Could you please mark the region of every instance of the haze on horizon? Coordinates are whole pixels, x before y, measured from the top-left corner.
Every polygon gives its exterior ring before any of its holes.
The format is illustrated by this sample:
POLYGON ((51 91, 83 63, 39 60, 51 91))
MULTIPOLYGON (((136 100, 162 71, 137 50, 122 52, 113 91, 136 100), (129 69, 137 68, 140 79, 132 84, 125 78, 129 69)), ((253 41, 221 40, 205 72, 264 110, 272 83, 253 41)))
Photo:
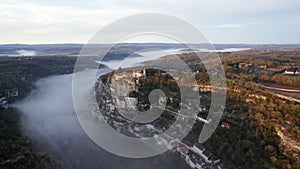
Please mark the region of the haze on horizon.
MULTIPOLYGON (((161 13, 176 16, 189 22, 199 29, 212 43, 260 43, 295 44, 300 42, 300 0, 295 0, 286 1, 282 0, 210 0, 202 1, 192 0, 188 1, 180 0, 173 1, 169 0, 154 1, 142 2, 134 0, 126 1, 92 0, 88 2, 81 0, 64 0, 62 1, 54 0, 50 2, 45 0, 33 0, 29 1, 13 0, 4 0, 0 2, 0 21, 1 25, 0 29, 1 35, 0 44, 14 44, 18 43, 29 44, 75 43, 86 43, 92 36, 96 32, 106 25, 118 19, 135 14, 146 13, 161 13)), ((133 41, 136 42, 151 42, 156 40, 150 38, 145 41, 133 41)))

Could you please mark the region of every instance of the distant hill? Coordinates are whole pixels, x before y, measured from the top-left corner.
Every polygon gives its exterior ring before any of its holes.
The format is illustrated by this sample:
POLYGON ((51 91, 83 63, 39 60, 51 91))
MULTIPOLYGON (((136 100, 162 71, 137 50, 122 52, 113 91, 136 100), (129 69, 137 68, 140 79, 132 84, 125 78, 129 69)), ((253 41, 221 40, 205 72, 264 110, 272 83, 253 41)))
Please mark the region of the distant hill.
MULTIPOLYGON (((79 54, 84 44, 40 44, 36 45, 18 44, 8 44, 6 45, 0 45, 0 56, 45 56, 54 55, 73 56, 79 54)), ((168 49, 182 49, 187 51, 189 50, 185 44, 163 43, 122 43, 114 46, 109 52, 131 53, 135 51, 143 50, 148 49, 159 49, 163 50, 168 49)), ((300 44, 214 44, 215 49, 218 51, 224 51, 232 49, 248 49, 246 48, 253 49, 279 50, 291 50, 300 49, 300 44)), ((189 47, 196 50, 203 50, 208 49, 206 48, 211 46, 207 44, 189 44, 189 47)), ((90 47, 96 48, 98 52, 105 52, 106 48, 112 46, 108 44, 95 44, 90 47)))

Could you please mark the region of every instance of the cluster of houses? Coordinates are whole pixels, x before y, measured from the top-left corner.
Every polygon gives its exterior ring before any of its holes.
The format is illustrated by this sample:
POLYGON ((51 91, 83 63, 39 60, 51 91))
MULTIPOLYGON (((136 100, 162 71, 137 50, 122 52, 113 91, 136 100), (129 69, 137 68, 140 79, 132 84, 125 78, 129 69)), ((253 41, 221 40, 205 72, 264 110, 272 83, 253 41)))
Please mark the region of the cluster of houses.
MULTIPOLYGON (((120 117, 112 117, 113 121, 108 121, 109 124, 118 131, 124 134, 131 136, 142 138, 150 137, 152 136, 157 142, 157 144, 162 146, 171 151, 179 154, 186 162, 191 168, 196 169, 209 169, 215 167, 222 169, 226 169, 226 167, 222 164, 220 159, 216 159, 216 160, 212 158, 212 153, 205 148, 202 144, 197 143, 193 143, 186 141, 180 141, 165 134, 157 135, 157 133, 160 133, 164 130, 156 127, 152 124, 137 124, 131 123, 125 120, 120 120, 120 117)), ((231 124, 227 123, 223 123, 224 127, 229 128, 231 124)))
POLYGON ((125 83, 127 82, 123 83, 120 81, 116 81, 118 82, 114 82, 114 83, 110 89, 112 96, 115 96, 114 100, 117 106, 117 108, 122 109, 128 109, 130 110, 135 109, 136 106, 138 102, 137 93, 135 89, 136 88, 129 85, 131 84, 125 83))
POLYGON ((8 107, 8 103, 6 97, 2 96, 4 97, 0 97, 0 108, 4 108, 7 109, 8 107))
MULTIPOLYGON (((221 163, 221 159, 213 159, 212 156, 213 154, 209 151, 201 144, 197 143, 193 143, 186 141, 182 141, 182 142, 177 140, 176 150, 180 155, 187 163, 191 168, 196 169, 216 168, 221 169, 225 169, 227 168, 225 163, 221 163)), ((227 122, 223 122, 221 126, 221 127, 229 129, 231 125, 227 122)))
MULTIPOLYGON (((165 128, 156 123, 146 124, 141 124, 135 123, 125 118, 120 114, 115 111, 116 108, 118 110, 123 109, 127 110, 136 109, 139 100, 138 99, 136 91, 137 91, 137 87, 142 81, 146 79, 147 74, 145 68, 141 71, 133 71, 133 81, 127 79, 130 74, 121 73, 115 76, 115 81, 110 87, 104 86, 106 88, 105 90, 112 92, 113 98, 105 98, 105 105, 100 105, 105 107, 105 112, 101 113, 104 115, 104 120, 117 131, 129 136, 137 137, 142 138, 153 137, 157 142, 157 144, 162 146, 171 151, 176 152, 182 157, 191 168, 198 169, 213 168, 224 169, 226 168, 224 164, 221 164, 221 160, 219 159, 216 160, 212 158, 212 153, 206 149, 202 144, 196 143, 192 143, 185 141, 181 141, 165 134, 157 135, 163 132, 165 128)), ((221 126, 228 129, 230 128, 230 123, 224 122, 221 126)), ((209 123, 209 120, 202 119, 200 116, 197 120, 205 123, 209 123)), ((183 127, 178 124, 177 128, 179 133, 183 131, 183 127)), ((165 98, 158 98, 158 102, 162 104, 165 102, 165 98)), ((199 107, 199 111, 206 111, 206 107, 202 105, 199 107)), ((212 89, 208 86, 204 86, 204 90, 210 91, 212 89)), ((190 100, 186 106, 191 106, 195 104, 190 100)), ((183 118, 187 120, 184 116, 178 118, 183 118)), ((173 99, 168 101, 173 102, 173 99)), ((172 99, 171 97, 166 99, 172 99)))
POLYGON ((295 69, 294 70, 290 70, 288 69, 286 70, 285 70, 283 74, 290 75, 300 75, 300 71, 295 69))
POLYGON ((6 110, 9 106, 7 98, 14 97, 20 96, 19 95, 19 91, 15 88, 13 89, 11 89, 2 91, 3 94, 0 98, 0 108, 5 108, 6 110))
MULTIPOLYGON (((139 100, 137 92, 140 85, 143 85, 147 77, 147 72, 145 68, 141 71, 137 70, 133 71, 133 73, 131 77, 130 74, 126 73, 120 73, 113 76, 113 80, 114 79, 111 83, 110 88, 108 89, 111 93, 112 96, 114 96, 114 104, 115 102, 117 108, 119 109, 123 109, 130 110, 136 109, 138 104, 141 100, 139 100)), ((164 96, 157 98, 158 100, 158 105, 165 105, 166 100, 167 101, 172 104, 176 102, 176 98, 168 97, 162 97, 164 96)), ((178 95, 175 93, 169 92, 169 94, 178 95)), ((140 104, 140 107, 143 107, 145 105, 140 104)))
POLYGON ((110 90, 111 91, 113 96, 117 96, 115 98, 115 102, 118 108, 123 109, 135 109, 136 106, 138 102, 137 93, 137 87, 140 83, 146 79, 146 70, 145 68, 141 71, 133 71, 133 78, 128 77, 129 75, 125 73, 116 74, 113 76, 114 80, 112 83, 110 90))
POLYGON ((268 66, 266 64, 263 64, 258 66, 260 69, 267 69, 268 66))
MULTIPOLYGON (((164 130, 156 127, 152 124, 135 124, 123 119, 122 121, 119 117, 115 117, 114 114, 112 120, 108 120, 109 124, 118 131, 129 136, 132 136, 140 138, 145 138, 153 136, 157 143, 157 144, 162 146, 171 151, 179 154, 186 162, 191 168, 200 169, 213 168, 211 167, 216 166, 221 163, 220 159, 216 160, 212 160, 212 153, 205 149, 203 145, 196 143, 193 144, 189 142, 185 141, 180 141, 165 134, 157 135, 164 130)), ((225 169, 224 167, 220 169, 225 169)))
POLYGON ((254 65, 249 63, 240 62, 239 64, 239 68, 250 67, 252 67, 254 65))
MULTIPOLYGON (((212 166, 212 162, 211 158, 212 154, 209 154, 207 157, 205 153, 204 155, 205 149, 202 145, 197 143, 193 144, 192 144, 188 142, 179 142, 177 146, 177 150, 180 154, 180 155, 187 163, 192 168, 200 169, 211 168, 210 166, 212 166)), ((218 159, 216 162, 220 162, 218 159)))
MULTIPOLYGON (((283 74, 288 75, 300 75, 300 69, 299 71, 297 66, 296 68, 292 69, 289 69, 281 68, 277 70, 283 71, 283 74)), ((253 64, 249 63, 241 62, 239 64, 239 68, 253 67, 253 64)), ((257 65, 257 67, 261 69, 265 69, 265 70, 269 67, 265 64, 260 64, 262 65, 257 65)))
MULTIPOLYGON (((186 162, 191 168, 196 169, 207 169, 215 167, 219 169, 226 169, 225 165, 221 163, 221 160, 219 159, 216 160, 212 158, 212 153, 206 149, 202 144, 197 143, 193 143, 186 141, 180 141, 165 134, 161 135, 156 135, 162 132, 165 128, 160 128, 153 124, 137 124, 127 121, 129 120, 124 119, 118 115, 110 114, 110 120, 107 121, 110 125, 118 131, 129 136, 132 136, 140 138, 150 137, 152 136, 156 140, 158 145, 164 146, 167 149, 178 153, 186 162)), ((221 126, 229 129, 230 123, 224 122, 221 126)), ((180 126, 178 126, 178 131, 183 128, 180 126)))
POLYGON ((135 71, 137 70, 133 71, 133 77, 139 79, 146 79, 147 75, 145 74, 147 73, 145 68, 141 71, 135 71))
POLYGON ((3 91, 4 95, 8 98, 11 97, 18 97, 19 96, 19 92, 18 89, 14 88, 12 89, 8 89, 3 91))
POLYGON ((226 169, 226 166, 223 162, 222 164, 220 159, 216 159, 216 160, 212 158, 212 153, 205 148, 202 144, 196 143, 192 143, 185 141, 182 142, 178 141, 177 143, 176 150, 180 155, 186 162, 191 168, 196 169, 209 169, 218 167, 216 168, 220 169, 226 169))

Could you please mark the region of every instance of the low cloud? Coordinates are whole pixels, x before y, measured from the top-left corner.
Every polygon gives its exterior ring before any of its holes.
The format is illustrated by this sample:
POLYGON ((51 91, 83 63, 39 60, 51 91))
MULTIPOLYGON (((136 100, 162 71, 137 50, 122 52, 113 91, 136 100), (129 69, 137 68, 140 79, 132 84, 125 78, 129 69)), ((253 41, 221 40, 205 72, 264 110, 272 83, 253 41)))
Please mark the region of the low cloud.
MULTIPOLYGON (((143 159, 135 159, 123 158, 112 154, 98 147, 86 134, 82 129, 80 125, 74 110, 72 95, 72 74, 64 75, 53 76, 41 79, 36 84, 36 89, 31 92, 28 97, 14 105, 16 107, 22 111, 22 125, 26 133, 35 141, 34 144, 42 150, 51 152, 58 155, 63 161, 66 167, 66 168, 81 169, 85 168, 94 169, 104 168, 108 169, 112 168, 117 169, 136 169, 171 168, 177 167, 185 169, 189 169, 185 162, 181 161, 180 157, 174 154, 169 153, 164 155, 143 159)), ((85 76, 86 71, 80 73, 85 76)))

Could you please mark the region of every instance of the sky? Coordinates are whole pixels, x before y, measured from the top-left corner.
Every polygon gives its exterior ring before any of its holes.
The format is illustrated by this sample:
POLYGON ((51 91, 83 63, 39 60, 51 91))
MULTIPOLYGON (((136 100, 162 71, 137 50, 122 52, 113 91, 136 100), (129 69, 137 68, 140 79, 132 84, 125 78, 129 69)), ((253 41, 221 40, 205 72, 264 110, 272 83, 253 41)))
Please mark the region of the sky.
POLYGON ((259 43, 286 44, 300 44, 300 0, 192 0, 153 0, 149 1, 129 0, 92 0, 88 1, 82 0, 54 0, 50 1, 44 0, 0 0, 0 44, 13 44, 17 43, 28 44, 74 43, 85 43, 98 31, 106 25, 124 17, 136 14, 145 13, 158 13, 167 14, 178 17, 192 24, 198 29, 213 43, 248 43, 255 44, 259 43))

